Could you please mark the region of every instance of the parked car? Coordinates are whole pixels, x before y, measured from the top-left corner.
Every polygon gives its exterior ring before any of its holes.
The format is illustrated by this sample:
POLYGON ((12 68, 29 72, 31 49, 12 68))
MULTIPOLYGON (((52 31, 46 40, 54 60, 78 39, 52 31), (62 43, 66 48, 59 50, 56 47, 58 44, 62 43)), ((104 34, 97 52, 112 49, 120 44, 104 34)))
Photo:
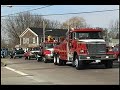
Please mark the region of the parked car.
POLYGON ((1 52, 1 58, 5 58, 4 52, 1 52))
POLYGON ((14 50, 11 54, 10 52, 10 57, 15 59, 17 57, 21 58, 24 57, 24 53, 25 53, 23 49, 21 48, 18 50, 14 50))
POLYGON ((5 58, 8 54, 8 49, 6 48, 1 48, 1 58, 5 58))
MULTIPOLYGON (((28 58, 28 60, 33 59, 31 58, 38 59, 36 58, 38 54, 39 55, 40 51, 40 47, 34 47, 30 49, 26 52, 25 52, 24 56, 26 61, 28 58)), ((38 56, 38 57, 39 57, 40 56, 38 56)))

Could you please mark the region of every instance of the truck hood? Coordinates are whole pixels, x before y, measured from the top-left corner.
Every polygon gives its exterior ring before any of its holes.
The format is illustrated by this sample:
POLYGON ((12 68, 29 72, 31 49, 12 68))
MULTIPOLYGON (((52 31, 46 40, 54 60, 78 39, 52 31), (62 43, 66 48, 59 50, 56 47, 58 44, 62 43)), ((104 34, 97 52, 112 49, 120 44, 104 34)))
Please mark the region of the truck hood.
POLYGON ((84 39, 78 40, 81 42, 87 42, 85 43, 94 42, 101 42, 105 43, 105 40, 101 39, 86 39, 88 40, 84 39))

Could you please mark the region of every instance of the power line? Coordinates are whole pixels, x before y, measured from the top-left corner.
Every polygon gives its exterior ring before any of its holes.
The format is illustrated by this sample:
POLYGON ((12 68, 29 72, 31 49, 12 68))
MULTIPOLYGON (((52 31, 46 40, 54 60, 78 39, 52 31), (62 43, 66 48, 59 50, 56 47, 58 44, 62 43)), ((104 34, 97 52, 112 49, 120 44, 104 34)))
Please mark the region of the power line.
POLYGON ((3 17, 10 16, 11 15, 18 14, 26 12, 28 12, 40 9, 46 8, 54 5, 49 5, 47 6, 38 8, 25 11, 17 13, 6 15, 0 16, 3 17))
POLYGON ((38 5, 25 5, 27 6, 20 5, 16 6, 12 5, 1 5, 1 7, 38 7, 38 5))
MULTIPOLYGON (((77 12, 78 13, 46 14, 46 15, 39 15, 39 16, 58 16, 58 15, 70 15, 71 14, 97 13, 97 12, 108 12, 109 11, 110 12, 110 11, 116 11, 120 9, 112 9, 113 10, 89 11, 89 12, 77 12)), ((36 16, 36 15, 32 15, 32 16, 36 16)), ((5 17, 5 16, 1 16, 1 17, 5 17)), ((38 16, 38 15, 37 15, 38 16)), ((13 17, 14 17, 14 16, 13 17)))
POLYGON ((120 10, 118 9, 114 9, 112 10, 108 10, 96 11, 84 12, 72 13, 68 13, 58 14, 54 14, 42 15, 39 16, 52 16, 59 15, 63 15, 76 14, 80 14, 89 13, 93 13, 102 12, 113 11, 120 10))

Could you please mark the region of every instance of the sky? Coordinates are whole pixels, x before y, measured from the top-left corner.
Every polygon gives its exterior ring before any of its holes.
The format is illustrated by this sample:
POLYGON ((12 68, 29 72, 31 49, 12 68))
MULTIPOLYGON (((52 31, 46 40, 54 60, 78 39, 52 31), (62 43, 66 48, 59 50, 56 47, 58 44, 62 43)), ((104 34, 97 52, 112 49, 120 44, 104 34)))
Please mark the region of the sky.
MULTIPOLYGON (((87 24, 94 28, 95 27, 108 28, 109 31, 110 24, 112 21, 119 20, 119 10, 116 11, 108 12, 102 12, 92 13, 76 14, 70 15, 54 16, 44 16, 44 18, 51 20, 56 20, 62 23, 63 22, 64 22, 72 17, 76 16, 81 17, 83 17, 86 21, 87 24)), ((119 9, 119 5, 52 5, 52 6, 41 9, 36 10, 29 12, 32 14, 44 15, 49 14, 54 14, 71 13, 86 12, 97 11, 108 10, 119 9)), ((12 5, 12 7, 11 8, 6 5, 1 5, 1 16, 12 14, 18 15, 14 13, 17 13, 29 10, 39 8, 47 6, 45 5, 12 5)), ((0 33, 4 35, 1 35, 3 38, 9 38, 6 32, 4 31, 0 31, 2 32, 0 33)), ((7 17, 1 17, 1 19, 5 19, 7 17)))
MULTIPOLYGON (((94 27, 109 28, 110 23, 111 21, 119 19, 119 10, 116 11, 108 12, 89 13, 69 15, 55 16, 44 16, 44 18, 52 20, 56 20, 60 22, 63 22, 71 18, 72 17, 76 16, 83 17, 90 26, 94 27)), ((33 14, 43 15, 48 14, 53 14, 70 13, 82 12, 99 11, 104 10, 119 9, 119 5, 55 5, 45 8, 32 11, 30 12, 33 14)), ((24 11, 33 9, 42 7, 45 5, 11 5, 14 6, 10 8, 5 6, 6 5, 2 5, 1 8, 1 16, 11 14, 22 12, 24 11)), ((3 17, 2 19, 4 19, 3 17)))

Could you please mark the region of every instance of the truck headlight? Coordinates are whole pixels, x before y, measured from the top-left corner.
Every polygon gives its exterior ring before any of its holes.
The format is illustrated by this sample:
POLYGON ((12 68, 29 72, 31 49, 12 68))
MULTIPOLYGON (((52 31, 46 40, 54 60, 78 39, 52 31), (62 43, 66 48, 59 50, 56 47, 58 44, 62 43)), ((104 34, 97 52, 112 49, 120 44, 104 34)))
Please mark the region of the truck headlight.
POLYGON ((106 56, 106 58, 109 58, 109 56, 106 56))
POLYGON ((51 54, 47 54, 47 56, 51 56, 51 54))
POLYGON ((90 59, 90 57, 87 57, 87 59, 90 59))
POLYGON ((84 50, 80 50, 81 53, 84 53, 84 50))

